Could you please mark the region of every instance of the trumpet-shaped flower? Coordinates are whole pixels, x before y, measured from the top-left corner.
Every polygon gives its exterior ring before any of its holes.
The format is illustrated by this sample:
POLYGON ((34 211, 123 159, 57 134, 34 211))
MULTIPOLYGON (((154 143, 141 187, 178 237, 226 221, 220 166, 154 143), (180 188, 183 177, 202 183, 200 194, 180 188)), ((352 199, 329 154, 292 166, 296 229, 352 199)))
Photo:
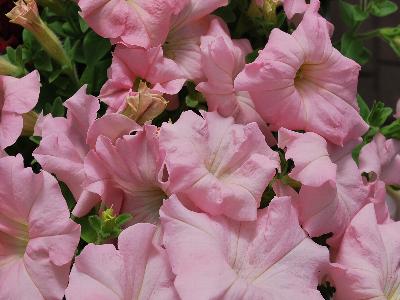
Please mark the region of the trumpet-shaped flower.
POLYGON ((54 174, 68 186, 78 203, 74 210, 75 216, 81 216, 87 213, 91 207, 81 207, 85 203, 95 203, 99 201, 98 195, 86 191, 83 186, 86 176, 84 170, 84 160, 88 152, 94 145, 98 136, 103 135, 115 137, 128 132, 135 126, 135 122, 121 115, 108 115, 96 121, 97 113, 100 106, 98 100, 94 97, 86 94, 86 87, 83 87, 72 97, 65 102, 64 106, 68 109, 66 118, 62 117, 58 117, 54 118, 49 115, 40 118, 35 128, 36 134, 42 137, 40 145, 32 154, 41 165, 43 169, 54 174))
POLYGON ((0 76, 0 149, 3 149, 15 143, 22 131, 23 127, 23 114, 27 113, 33 109, 38 101, 40 90, 40 77, 38 71, 34 71, 20 79, 7 76, 0 76))
POLYGON ((127 98, 130 96, 134 97, 138 95, 138 90, 137 81, 142 79, 151 84, 151 88, 157 93, 175 94, 179 92, 186 80, 180 69, 173 60, 163 57, 163 51, 161 47, 156 47, 148 49, 136 48, 131 49, 124 46, 118 45, 114 51, 112 64, 108 71, 108 80, 101 89, 100 97, 109 107, 112 112, 121 112, 127 107, 127 98))
POLYGON ((145 124, 143 128, 138 129, 134 135, 125 135, 115 141, 115 142, 104 136, 99 137, 95 146, 88 155, 85 161, 85 168, 87 176, 86 189, 99 195, 107 207, 112 206, 117 213, 124 212, 132 213, 134 222, 145 222, 158 223, 158 212, 163 200, 166 196, 163 190, 163 184, 159 179, 159 175, 162 163, 159 153, 158 142, 158 130, 155 126, 145 124))
POLYGON ((70 220, 68 208, 56 180, 49 174, 45 172, 34 174, 31 169, 24 169, 22 156, 6 157, 0 159, 0 293, 0 299, 33 299, 54 300, 62 298, 67 285, 71 261, 74 255, 80 236, 80 226, 70 220))
POLYGON ((315 132, 333 143, 342 145, 348 141, 359 137, 368 129, 368 125, 364 122, 359 114, 356 99, 356 92, 358 76, 360 68, 358 64, 342 55, 331 44, 328 27, 325 19, 318 15, 319 1, 313 0, 304 16, 302 21, 295 31, 290 35, 278 29, 274 29, 270 35, 268 43, 254 62, 246 66, 235 80, 235 88, 240 91, 248 91, 252 97, 257 110, 266 122, 277 128, 283 127, 293 130, 302 130, 315 132))
POLYGON ((202 213, 193 212, 184 207, 178 199, 173 196, 165 202, 160 211, 161 219, 164 230, 164 243, 173 271, 176 275, 175 284, 176 289, 181 299, 323 299, 321 295, 316 289, 319 281, 325 273, 328 262, 328 252, 327 248, 315 244, 305 233, 299 225, 295 209, 291 205, 290 198, 275 198, 267 209, 259 210, 257 220, 250 222, 244 222, 234 221, 223 216, 212 216, 202 213))
MULTIPOLYGON (((333 247, 338 245, 342 235, 353 217, 363 206, 372 201, 378 206, 384 205, 384 199, 377 197, 371 187, 365 185, 358 168, 351 155, 352 150, 358 142, 357 140, 349 143, 344 147, 329 144, 320 136, 314 133, 298 133, 283 129, 279 130, 279 146, 286 149, 285 157, 293 159, 295 166, 289 175, 302 183, 300 191, 295 203, 299 213, 300 224, 313 237, 333 232, 333 237, 328 241, 333 247)), ((381 209, 382 214, 386 214, 385 210, 386 206, 381 209)))
POLYGON ((123 0, 114 0, 110 1, 104 0, 100 1, 80 0, 79 5, 82 11, 82 16, 93 30, 103 37, 111 39, 115 43, 122 43, 131 46, 136 46, 148 48, 162 44, 168 34, 171 18, 172 16, 180 11, 185 1, 175 0, 131 0, 127 1, 123 0))
POLYGON ((335 299, 342 300, 352 299, 356 300, 379 299, 399 299, 400 295, 400 241, 398 237, 398 233, 400 229, 400 222, 393 222, 380 225, 377 221, 373 205, 369 204, 362 209, 354 218, 345 233, 338 253, 330 271, 330 275, 336 288, 335 299))
POLYGON ((387 140, 382 134, 378 133, 370 143, 364 146, 361 150, 359 158, 360 164, 360 170, 367 173, 374 172, 377 177, 389 185, 400 185, 400 142, 396 140, 392 139, 387 140))
POLYGON ((206 35, 201 38, 201 49, 203 70, 207 81, 199 83, 196 88, 199 91, 204 95, 207 101, 209 111, 216 111, 225 117, 233 116, 236 122, 244 124, 252 122, 256 122, 271 144, 276 143, 267 126, 260 116, 255 110, 254 104, 248 92, 236 92, 234 86, 234 80, 245 65, 245 58, 252 50, 251 46, 248 40, 231 40, 226 28, 219 19, 214 19, 211 23, 209 31, 206 35))
POLYGON ((123 300, 165 299, 166 300, 179 299, 173 284, 173 275, 165 251, 161 246, 158 232, 156 226, 149 224, 136 224, 124 230, 118 238, 118 250, 111 244, 100 245, 88 244, 77 258, 71 272, 69 285, 66 291, 66 300, 90 300, 94 299, 123 300))
POLYGON ((224 118, 215 112, 203 112, 203 117, 191 112, 184 112, 175 124, 165 123, 161 126, 160 137, 160 148, 165 154, 165 166, 163 180, 168 182, 168 191, 188 200, 204 211, 213 215, 223 215, 240 220, 255 220, 257 216, 257 210, 264 190, 275 174, 275 169, 279 167, 279 160, 277 154, 268 147, 263 136, 256 123, 250 123, 246 125, 234 124, 233 118, 224 118))

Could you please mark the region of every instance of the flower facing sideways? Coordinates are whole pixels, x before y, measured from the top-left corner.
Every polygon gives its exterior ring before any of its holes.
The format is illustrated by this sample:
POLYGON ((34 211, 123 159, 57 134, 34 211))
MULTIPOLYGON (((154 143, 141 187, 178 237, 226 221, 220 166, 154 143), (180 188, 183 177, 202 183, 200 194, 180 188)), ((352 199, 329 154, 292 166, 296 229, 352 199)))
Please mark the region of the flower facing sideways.
POLYGON ((356 99, 357 84, 360 67, 357 63, 343 56, 331 44, 327 21, 318 15, 319 1, 313 0, 304 16, 303 20, 294 32, 290 35, 278 29, 272 31, 267 45, 254 62, 246 66, 235 80, 235 89, 241 91, 248 91, 252 97, 257 110, 266 122, 277 129, 283 127, 293 130, 302 130, 315 132, 331 142, 340 145, 359 137, 367 131, 368 127, 359 114, 356 99))
POLYGON ((34 174, 31 169, 24 169, 22 156, 6 157, 0 159, 0 283, 1 299, 32 299, 55 300, 62 298, 68 282, 70 267, 80 236, 80 226, 69 219, 68 209, 57 182, 54 177, 45 172, 34 174))

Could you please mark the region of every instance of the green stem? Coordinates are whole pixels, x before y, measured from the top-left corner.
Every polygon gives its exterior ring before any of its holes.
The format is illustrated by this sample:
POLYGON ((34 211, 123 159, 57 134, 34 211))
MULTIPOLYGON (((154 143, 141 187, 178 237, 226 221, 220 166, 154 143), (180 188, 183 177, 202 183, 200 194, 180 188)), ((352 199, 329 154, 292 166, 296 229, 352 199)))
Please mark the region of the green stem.
POLYGON ((380 36, 380 29, 376 29, 368 32, 356 34, 355 37, 356 37, 362 40, 370 39, 376 37, 380 36))

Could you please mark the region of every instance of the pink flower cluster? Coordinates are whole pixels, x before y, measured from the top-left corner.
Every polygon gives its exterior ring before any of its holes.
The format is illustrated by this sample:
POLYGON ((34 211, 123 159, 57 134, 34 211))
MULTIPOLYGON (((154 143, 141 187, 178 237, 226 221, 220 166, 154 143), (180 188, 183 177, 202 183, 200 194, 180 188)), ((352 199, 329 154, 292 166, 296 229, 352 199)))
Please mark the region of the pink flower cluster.
POLYGON ((67 109, 67 117, 40 116, 35 127, 35 135, 43 138, 33 154, 44 170, 37 175, 23 165, 22 156, 8 156, 2 151, 15 142, 22 130, 22 116, 34 107, 39 97, 40 81, 36 71, 20 79, 0 76, 0 204, 0 299, 89 299, 323 299, 316 286, 328 280, 336 288, 335 299, 400 299, 400 223, 393 221, 386 203, 385 185, 400 185, 400 142, 377 135, 372 142, 363 147, 358 165, 352 158, 352 151, 369 127, 360 116, 356 98, 359 65, 339 53, 331 44, 331 24, 318 14, 319 0, 299 6, 288 0, 283 2, 285 10, 295 9, 300 22, 292 34, 274 28, 265 47, 254 62, 246 65, 245 56, 253 50, 248 40, 233 40, 224 21, 209 14, 229 1, 179 0, 78 0, 82 16, 95 31, 115 44, 112 64, 99 98, 108 105, 107 113, 99 118, 100 101, 83 87, 63 104, 67 109), (206 99, 210 111, 184 111, 176 123, 166 122, 158 127, 148 122, 141 126, 123 113, 128 105, 128 99, 141 93, 137 88, 138 79, 150 84, 150 93, 176 95, 187 81, 193 81, 206 99), (114 244, 88 245, 75 257, 81 227, 73 222, 56 180, 51 173, 67 185, 76 200, 72 215, 84 217, 94 208, 113 208, 117 214, 130 213, 134 217, 114 244), (276 195, 266 208, 261 208, 264 192, 269 185, 276 195), (319 245, 311 239, 329 234, 328 247, 319 245), (294 162, 294 167, 284 174, 282 160, 294 162))

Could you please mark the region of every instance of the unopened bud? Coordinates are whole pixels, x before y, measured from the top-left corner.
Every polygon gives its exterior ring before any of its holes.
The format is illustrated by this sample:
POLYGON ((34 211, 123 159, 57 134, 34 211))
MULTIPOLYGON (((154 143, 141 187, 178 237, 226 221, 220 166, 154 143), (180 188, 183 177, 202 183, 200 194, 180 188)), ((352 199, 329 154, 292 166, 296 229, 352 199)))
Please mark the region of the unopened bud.
POLYGON ((127 103, 126 107, 122 114, 134 120, 139 124, 143 124, 148 121, 152 120, 161 114, 165 109, 168 103, 162 96, 162 94, 148 88, 145 82, 140 82, 139 85, 138 92, 134 95, 128 97, 126 101, 127 103))
POLYGON ((71 63, 62 46, 61 42, 51 29, 46 25, 40 17, 35 0, 19 0, 15 3, 15 7, 8 13, 6 15, 12 23, 19 24, 32 33, 47 53, 62 66, 69 66, 71 63))

